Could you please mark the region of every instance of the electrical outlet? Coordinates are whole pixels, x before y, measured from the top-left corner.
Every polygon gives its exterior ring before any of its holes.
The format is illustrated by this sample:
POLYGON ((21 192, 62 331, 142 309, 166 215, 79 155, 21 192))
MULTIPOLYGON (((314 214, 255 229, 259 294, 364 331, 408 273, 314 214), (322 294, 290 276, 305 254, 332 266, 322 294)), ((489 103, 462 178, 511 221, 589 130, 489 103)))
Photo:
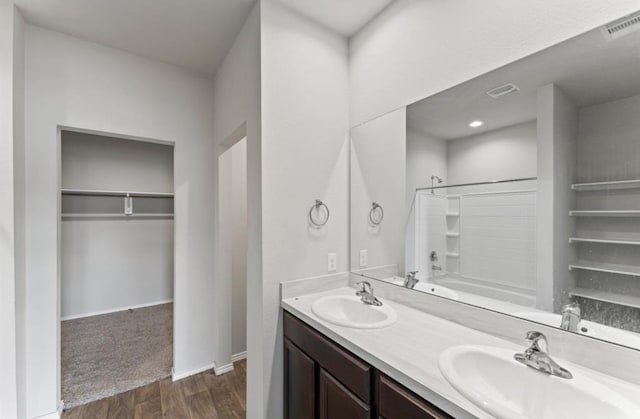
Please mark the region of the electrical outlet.
POLYGON ((366 250, 360 250, 359 255, 359 266, 362 267, 366 267, 368 264, 368 251, 366 250))
POLYGON ((327 262, 327 268, 328 272, 335 272, 337 269, 337 257, 336 253, 328 253, 327 262))

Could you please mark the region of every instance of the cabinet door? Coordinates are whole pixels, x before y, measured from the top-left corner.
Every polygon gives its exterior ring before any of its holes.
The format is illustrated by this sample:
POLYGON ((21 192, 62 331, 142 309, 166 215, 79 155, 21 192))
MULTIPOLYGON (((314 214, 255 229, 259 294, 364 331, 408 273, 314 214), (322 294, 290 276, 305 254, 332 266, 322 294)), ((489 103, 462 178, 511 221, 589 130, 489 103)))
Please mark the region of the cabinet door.
POLYGON ((417 397, 412 393, 394 382, 383 375, 378 375, 378 398, 379 419, 453 419, 452 417, 441 411, 424 400, 417 397))
POLYGON ((347 389, 328 373, 321 368, 319 383, 320 387, 319 402, 320 406, 319 411, 319 419, 369 419, 371 415, 370 407, 365 404, 356 396, 347 389))
POLYGON ((284 391, 285 395, 285 417, 289 419, 315 419, 315 400, 317 392, 315 381, 315 362, 288 340, 284 340, 284 375, 285 387, 284 391))

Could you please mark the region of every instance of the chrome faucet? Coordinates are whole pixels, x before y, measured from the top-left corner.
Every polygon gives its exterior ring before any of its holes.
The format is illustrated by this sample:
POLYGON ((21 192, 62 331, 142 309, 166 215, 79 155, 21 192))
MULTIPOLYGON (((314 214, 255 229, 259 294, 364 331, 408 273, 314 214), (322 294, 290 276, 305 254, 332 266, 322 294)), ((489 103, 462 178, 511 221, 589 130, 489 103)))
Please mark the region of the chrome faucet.
POLYGON ((366 281, 362 281, 355 284, 360 288, 356 293, 357 296, 361 297, 361 301, 365 304, 376 306, 382 306, 382 302, 381 302, 374 296, 373 289, 370 283, 366 281))
POLYGON ((416 274, 420 271, 411 271, 406 274, 403 284, 404 287, 411 289, 413 289, 419 280, 419 279, 416 278, 416 274))
POLYGON ((569 331, 574 332, 578 332, 578 329, 581 318, 581 309, 578 303, 570 303, 563 306, 561 311, 562 317, 560 328, 569 331))
POLYGON ((432 263, 432 268, 431 266, 432 271, 442 271, 442 267, 439 265, 437 265, 434 263, 438 261, 438 256, 436 251, 432 251, 430 254, 430 259, 432 263))
POLYGON ((557 364, 548 354, 548 345, 546 337, 542 333, 535 331, 528 331, 525 339, 531 344, 523 353, 517 353, 513 356, 515 360, 527 366, 542 372, 555 376, 567 379, 574 378, 570 372, 557 364))

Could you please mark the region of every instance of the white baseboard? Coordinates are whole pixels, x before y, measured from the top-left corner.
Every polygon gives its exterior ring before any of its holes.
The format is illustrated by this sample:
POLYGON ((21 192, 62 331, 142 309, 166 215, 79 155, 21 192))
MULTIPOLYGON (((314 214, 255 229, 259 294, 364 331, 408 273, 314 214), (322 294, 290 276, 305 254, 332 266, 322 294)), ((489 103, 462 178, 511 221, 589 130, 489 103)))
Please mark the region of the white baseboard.
POLYGON ((57 411, 55 411, 50 413, 33 418, 36 419, 60 419, 61 417, 61 411, 60 413, 57 411))
POLYGON ((234 369, 233 363, 231 363, 224 365, 218 367, 214 362, 214 371, 216 375, 220 375, 233 371, 234 369))
POLYGON ((232 355, 231 359, 233 364, 234 363, 243 360, 247 358, 247 353, 248 352, 244 351, 237 354, 232 355))
POLYGON ((76 319, 93 316, 113 313, 117 312, 124 311, 131 309, 137 309, 170 303, 174 302, 173 299, 158 301, 136 305, 116 308, 106 310, 84 313, 61 317, 61 321, 71 320, 76 319))
POLYGON ((215 368, 215 364, 211 363, 191 370, 177 373, 176 374, 175 370, 172 370, 172 381, 177 381, 188 377, 208 370, 213 369, 215 368))

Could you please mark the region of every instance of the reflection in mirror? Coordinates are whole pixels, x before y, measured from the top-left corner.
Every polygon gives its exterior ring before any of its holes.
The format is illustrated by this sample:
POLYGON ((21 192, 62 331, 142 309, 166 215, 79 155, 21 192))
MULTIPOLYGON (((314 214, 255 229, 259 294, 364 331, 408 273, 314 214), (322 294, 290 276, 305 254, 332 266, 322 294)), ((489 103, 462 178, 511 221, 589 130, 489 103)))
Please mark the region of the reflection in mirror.
POLYGON ((352 129, 351 177, 351 268, 353 272, 445 298, 482 307, 589 336, 640 349, 640 31, 631 29, 614 37, 596 29, 352 129), (381 223, 372 223, 369 217, 373 202, 385 209, 381 223))

